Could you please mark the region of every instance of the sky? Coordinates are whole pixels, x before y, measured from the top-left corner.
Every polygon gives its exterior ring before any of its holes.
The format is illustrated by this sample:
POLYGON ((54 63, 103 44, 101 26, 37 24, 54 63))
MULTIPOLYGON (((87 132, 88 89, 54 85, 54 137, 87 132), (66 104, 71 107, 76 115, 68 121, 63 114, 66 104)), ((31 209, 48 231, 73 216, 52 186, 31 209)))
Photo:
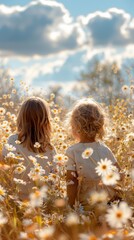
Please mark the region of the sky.
POLYGON ((62 84, 72 84, 79 78, 81 71, 85 69, 88 62, 91 62, 98 57, 102 61, 116 61, 120 67, 124 62, 127 63, 133 62, 134 56, 134 1, 132 0, 83 0, 62 0, 58 1, 48 0, 35 0, 31 1, 27 0, 20 1, 16 0, 0 0, 0 62, 9 69, 10 75, 16 79, 16 81, 22 80, 36 88, 43 87, 57 83, 62 84))

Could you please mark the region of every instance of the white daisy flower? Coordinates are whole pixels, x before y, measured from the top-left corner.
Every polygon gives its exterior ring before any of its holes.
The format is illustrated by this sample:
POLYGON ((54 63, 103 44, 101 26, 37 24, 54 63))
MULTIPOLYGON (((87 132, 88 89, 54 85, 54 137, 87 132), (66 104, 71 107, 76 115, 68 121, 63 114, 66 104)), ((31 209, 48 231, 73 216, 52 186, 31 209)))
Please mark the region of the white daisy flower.
POLYGON ((7 143, 6 145, 5 143, 5 148, 9 151, 16 151, 16 148, 12 145, 7 143))
POLYGON ((41 229, 36 231, 37 238, 38 237, 40 238, 38 239, 46 240, 52 238, 53 235, 55 230, 54 226, 48 226, 50 227, 45 227, 41 229))
POLYGON ((6 111, 3 107, 0 107, 0 115, 4 115, 6 111))
POLYGON ((41 143, 35 142, 34 147, 36 148, 40 148, 41 145, 39 144, 41 143))
POLYGON ((19 145, 20 143, 21 145, 21 141, 17 140, 14 142, 19 145))
POLYGON ((27 185, 26 184, 26 182, 21 179, 13 178, 14 182, 17 184, 27 185))
POLYGON ((108 158, 103 159, 105 160, 101 159, 99 163, 98 161, 98 165, 95 169, 96 173, 100 176, 102 176, 109 173, 110 171, 111 173, 112 167, 113 166, 111 160, 106 159, 108 158))
POLYGON ((78 215, 74 213, 70 213, 70 215, 69 213, 66 219, 66 224, 67 226, 71 226, 79 224, 79 219, 78 215))
POLYGON ((20 232, 19 238, 22 239, 28 239, 28 234, 25 232, 20 232))
POLYGON ((37 163, 37 159, 34 157, 30 155, 29 157, 28 155, 29 160, 34 164, 37 163))
POLYGON ((88 159, 93 153, 93 149, 91 148, 87 148, 87 150, 86 148, 82 154, 82 158, 84 159, 88 159))
POLYGON ((37 190, 33 193, 31 193, 29 197, 30 197, 30 206, 34 208, 35 207, 40 207, 43 203, 43 199, 47 197, 47 188, 48 187, 44 186, 39 190, 37 190))
POLYGON ((123 224, 126 224, 131 217, 132 215, 132 211, 130 207, 128 206, 126 202, 122 202, 118 205, 120 206, 114 205, 113 205, 111 209, 108 209, 106 216, 106 220, 111 227, 115 228, 119 228, 123 227, 123 224))
POLYGON ((8 158, 15 158, 16 156, 14 153, 10 152, 5 156, 8 158))
POLYGON ((33 224, 33 223, 32 219, 23 219, 22 223, 24 227, 25 226, 29 226, 33 224))
POLYGON ((116 183, 120 180, 120 176, 118 172, 114 172, 113 171, 109 172, 109 173, 102 176, 102 182, 106 185, 113 185, 118 184, 116 183))
POLYGON ((16 167, 14 171, 16 174, 20 174, 24 172, 26 169, 26 167, 25 166, 21 164, 22 165, 18 165, 18 167, 16 167))
POLYGON ((103 191, 100 191, 96 192, 98 191, 93 191, 90 195, 90 197, 89 202, 94 205, 94 204, 99 203, 106 203, 108 198, 108 195, 106 191, 102 190, 103 191))
POLYGON ((3 200, 6 195, 6 191, 0 184, 0 201, 4 201, 3 200))

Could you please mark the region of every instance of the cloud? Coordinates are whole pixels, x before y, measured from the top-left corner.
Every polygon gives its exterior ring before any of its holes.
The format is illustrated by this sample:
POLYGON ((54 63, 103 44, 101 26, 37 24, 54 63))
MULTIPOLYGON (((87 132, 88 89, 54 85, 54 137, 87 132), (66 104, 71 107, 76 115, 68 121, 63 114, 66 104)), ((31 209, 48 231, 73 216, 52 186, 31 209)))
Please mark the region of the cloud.
POLYGON ((23 7, 20 6, 10 7, 4 5, 0 5, 0 52, 1 56, 27 56, 25 57, 53 55, 65 51, 73 51, 80 47, 83 42, 84 37, 84 33, 79 24, 80 23, 74 23, 69 13, 62 4, 55 1, 50 1, 36 0, 23 7))
POLYGON ((123 10, 115 8, 111 8, 105 12, 98 11, 90 14, 86 16, 80 16, 77 21, 80 22, 82 27, 85 32, 86 38, 86 43, 85 52, 83 59, 84 62, 90 60, 95 56, 102 56, 102 61, 114 61, 118 62, 119 65, 121 65, 123 60, 129 58, 134 58, 134 46, 133 42, 134 36, 134 18, 123 10))
POLYGON ((61 67, 65 62, 66 61, 66 57, 64 56, 58 56, 56 60, 52 58, 44 62, 44 60, 36 61, 34 61, 34 64, 32 61, 28 63, 28 65, 19 66, 16 68, 11 68, 9 72, 11 76, 15 77, 22 79, 25 83, 26 81, 27 85, 31 84, 33 80, 43 77, 44 77, 44 83, 45 81, 45 75, 50 75, 59 71, 61 67))
POLYGON ((114 8, 112 8, 104 12, 100 12, 98 11, 88 15, 88 16, 84 17, 84 16, 79 17, 79 20, 84 28, 87 35, 87 40, 89 37, 90 41, 89 41, 91 45, 92 42, 92 46, 101 47, 105 46, 105 47, 109 46, 113 47, 120 47, 128 45, 133 43, 134 29, 134 19, 127 13, 125 11, 114 8))

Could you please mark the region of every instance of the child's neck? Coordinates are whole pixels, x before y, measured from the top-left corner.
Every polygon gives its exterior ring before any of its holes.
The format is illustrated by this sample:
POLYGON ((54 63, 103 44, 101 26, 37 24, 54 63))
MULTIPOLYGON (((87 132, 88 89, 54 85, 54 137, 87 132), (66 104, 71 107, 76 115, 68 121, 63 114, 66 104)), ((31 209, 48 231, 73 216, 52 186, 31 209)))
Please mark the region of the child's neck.
POLYGON ((96 142, 95 138, 89 138, 81 137, 79 141, 81 143, 87 143, 96 142))

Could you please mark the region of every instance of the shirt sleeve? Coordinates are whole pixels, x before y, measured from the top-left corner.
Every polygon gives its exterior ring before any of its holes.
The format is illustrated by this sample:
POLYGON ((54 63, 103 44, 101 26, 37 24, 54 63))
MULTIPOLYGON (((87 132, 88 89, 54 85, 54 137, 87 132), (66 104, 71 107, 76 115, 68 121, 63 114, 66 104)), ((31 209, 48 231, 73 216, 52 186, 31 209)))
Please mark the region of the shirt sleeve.
POLYGON ((68 158, 66 166, 66 169, 69 170, 76 171, 76 165, 74 155, 72 149, 68 148, 66 152, 66 155, 68 158))

